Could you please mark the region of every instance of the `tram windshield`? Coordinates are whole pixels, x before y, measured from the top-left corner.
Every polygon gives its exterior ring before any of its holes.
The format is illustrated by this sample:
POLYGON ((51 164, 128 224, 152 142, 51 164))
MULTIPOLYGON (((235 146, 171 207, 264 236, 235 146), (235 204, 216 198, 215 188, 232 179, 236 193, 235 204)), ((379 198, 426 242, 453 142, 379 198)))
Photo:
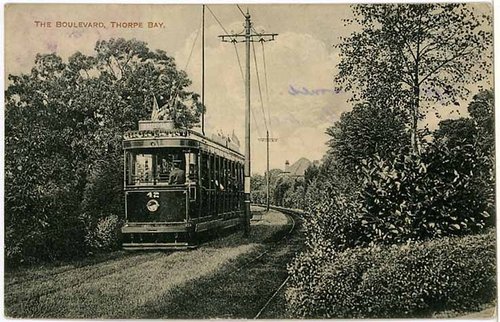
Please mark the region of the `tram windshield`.
POLYGON ((126 179, 127 185, 179 185, 187 182, 196 180, 197 172, 197 154, 191 151, 187 151, 180 149, 142 149, 138 150, 126 151, 126 179))

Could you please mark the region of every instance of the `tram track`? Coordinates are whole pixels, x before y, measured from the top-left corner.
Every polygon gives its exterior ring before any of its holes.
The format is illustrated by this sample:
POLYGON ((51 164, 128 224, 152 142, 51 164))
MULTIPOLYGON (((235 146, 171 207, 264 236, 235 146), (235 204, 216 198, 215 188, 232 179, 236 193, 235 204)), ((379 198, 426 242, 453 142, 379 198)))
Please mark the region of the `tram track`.
MULTIPOLYGON (((283 241, 286 237, 290 237, 295 230, 297 226, 298 216, 302 215, 302 211, 285 208, 273 206, 270 206, 270 209, 276 210, 286 215, 292 222, 291 227, 287 233, 279 240, 279 242, 283 241)), ((286 278, 282 281, 278 287, 274 289, 274 290, 266 299, 266 300, 257 313, 252 319, 258 319, 265 313, 269 306, 282 290, 290 279, 290 276, 287 274, 286 278)), ((268 250, 267 253, 272 250, 268 250)))
POLYGON ((237 233, 206 244, 193 251, 168 254, 160 252, 125 255, 119 253, 112 255, 110 259, 68 264, 72 266, 36 269, 14 272, 6 278, 8 289, 4 301, 10 316, 30 318, 41 317, 76 318, 220 318, 264 318, 282 314, 282 294, 287 282, 286 265, 298 250, 301 234, 296 232, 300 226, 300 217, 278 209, 265 215, 263 221, 255 224, 250 239, 241 238, 237 233))
POLYGON ((303 241, 299 215, 272 210, 262 216, 262 222, 253 222, 249 240, 238 237, 235 241, 239 247, 248 247, 251 251, 234 258, 215 273, 202 279, 194 280, 171 293, 147 304, 137 316, 153 319, 221 319, 286 318, 285 306, 283 292, 286 288, 288 280, 287 265, 298 251, 302 250, 303 241), (264 238, 259 238, 264 232, 268 236, 264 238))
POLYGON ((291 222, 290 227, 287 232, 276 241, 274 242, 273 246, 261 252, 250 260, 239 266, 228 274, 228 276, 230 276, 237 273, 243 269, 254 263, 255 263, 269 253, 277 248, 281 242, 291 235, 294 230, 296 226, 296 220, 291 215, 287 214, 284 214, 289 218, 291 222))

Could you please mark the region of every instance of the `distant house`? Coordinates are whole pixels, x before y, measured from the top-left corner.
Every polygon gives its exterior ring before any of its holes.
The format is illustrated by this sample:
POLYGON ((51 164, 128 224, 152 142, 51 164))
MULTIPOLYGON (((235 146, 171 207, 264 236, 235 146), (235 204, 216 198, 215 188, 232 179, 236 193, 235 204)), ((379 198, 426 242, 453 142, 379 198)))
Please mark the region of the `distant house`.
POLYGON ((284 173, 291 175, 289 176, 300 177, 304 177, 305 170, 312 164, 312 162, 306 158, 301 158, 291 165, 290 164, 288 160, 286 160, 284 173))

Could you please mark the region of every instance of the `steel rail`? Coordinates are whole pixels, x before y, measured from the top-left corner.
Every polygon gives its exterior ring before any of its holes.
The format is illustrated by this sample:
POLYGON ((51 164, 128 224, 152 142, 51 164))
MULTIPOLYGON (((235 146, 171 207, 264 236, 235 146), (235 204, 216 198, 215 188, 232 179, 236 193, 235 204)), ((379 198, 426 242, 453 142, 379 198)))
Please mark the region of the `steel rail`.
MULTIPOLYGON (((296 221, 293 216, 301 215, 303 214, 303 210, 284 208, 282 207, 272 206, 269 207, 274 210, 279 211, 286 215, 292 220, 292 224, 290 229, 287 234, 282 237, 279 241, 283 240, 286 237, 290 236, 296 226, 296 221)), ((253 319, 258 319, 265 311, 272 302, 280 292, 290 279, 290 274, 280 285, 272 294, 254 317, 253 319)))

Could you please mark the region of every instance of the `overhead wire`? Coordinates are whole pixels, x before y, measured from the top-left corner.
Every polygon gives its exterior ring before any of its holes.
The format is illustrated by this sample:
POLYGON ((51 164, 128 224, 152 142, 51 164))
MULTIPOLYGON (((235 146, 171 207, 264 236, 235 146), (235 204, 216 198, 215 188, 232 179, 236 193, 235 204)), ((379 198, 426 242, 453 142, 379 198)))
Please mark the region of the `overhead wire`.
POLYGON ((272 132, 272 124, 270 114, 270 109, 271 107, 269 103, 269 93, 268 84, 267 69, 264 46, 264 42, 262 41, 261 40, 262 49, 262 53, 264 70, 265 82, 266 97, 268 116, 268 120, 269 124, 270 132, 272 132))
MULTIPOLYGON (((223 31, 227 34, 229 34, 227 30, 220 21, 215 14, 210 8, 208 5, 205 5, 205 6, 209 11, 213 17, 219 25, 223 31)), ((238 51, 235 43, 233 42, 232 42, 234 47, 238 62, 239 67, 243 82, 244 82, 244 76, 238 51)))
POLYGON ((261 109, 263 116, 266 129, 266 131, 269 131, 268 124, 267 126, 267 121, 264 109, 264 103, 262 95, 260 80, 259 72, 257 62, 255 48, 254 44, 252 41, 252 45, 254 60, 255 67, 257 79, 259 94, 261 105, 261 109))
MULTIPOLYGON (((186 71, 187 67, 188 67, 194 50, 200 31, 201 28, 199 28, 196 33, 195 38, 192 45, 186 64, 184 68, 184 71, 186 71)), ((169 106, 173 108, 173 104, 174 104, 181 86, 182 84, 183 83, 179 83, 175 88, 171 97, 171 99, 169 103, 169 106)))
POLYGON ((239 55, 237 48, 236 43, 233 42, 234 47, 236 54, 237 59, 240 71, 242 78, 244 84, 245 80, 242 67, 239 55))
POLYGON ((213 12, 208 5, 205 5, 205 6, 209 11, 212 15, 213 17, 216 21, 226 34, 229 34, 225 28, 213 12))
MULTIPOLYGON (((234 47, 242 79, 243 83, 245 82, 245 79, 238 50, 235 42, 232 42, 234 47)), ((226 34, 229 34, 227 30, 220 21, 215 14, 210 8, 208 5, 204 5, 208 10, 212 16, 221 28, 226 34)), ((261 136, 261 132, 255 116, 255 114, 252 108, 250 109, 251 113, 254 120, 254 123, 258 132, 259 136, 261 136)), ((237 5, 240 10, 240 11, 246 17, 240 7, 237 5)), ((267 129, 267 125, 266 123, 266 127, 267 129)))
POLYGON ((200 28, 199 28, 196 33, 195 38, 192 45, 190 53, 188 57, 188 59, 185 66, 184 70, 186 70, 190 62, 194 49, 195 46, 200 32, 200 28))
POLYGON ((264 42, 262 41, 261 40, 262 49, 263 63, 264 67, 265 85, 266 93, 266 97, 267 101, 269 101, 269 97, 268 82, 267 73, 267 69, 264 46, 264 42))
POLYGON ((241 13, 245 18, 247 17, 243 11, 237 3, 236 5, 237 7, 241 13))
POLYGON ((258 136, 258 137, 262 137, 262 133, 261 132, 255 116, 255 114, 252 108, 250 108, 251 112, 254 122, 255 125, 257 130, 258 136))

